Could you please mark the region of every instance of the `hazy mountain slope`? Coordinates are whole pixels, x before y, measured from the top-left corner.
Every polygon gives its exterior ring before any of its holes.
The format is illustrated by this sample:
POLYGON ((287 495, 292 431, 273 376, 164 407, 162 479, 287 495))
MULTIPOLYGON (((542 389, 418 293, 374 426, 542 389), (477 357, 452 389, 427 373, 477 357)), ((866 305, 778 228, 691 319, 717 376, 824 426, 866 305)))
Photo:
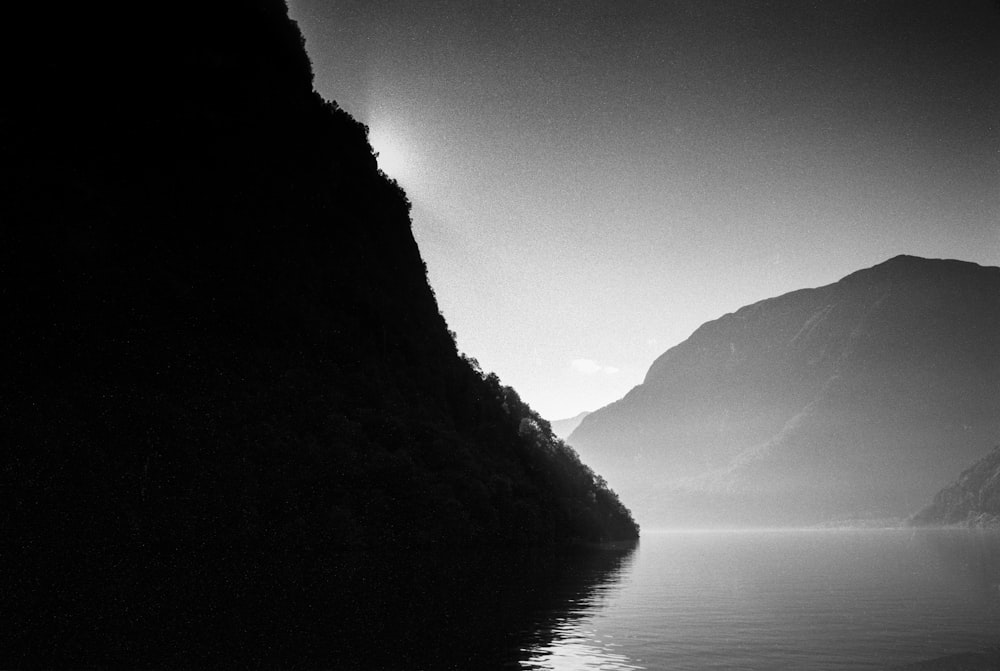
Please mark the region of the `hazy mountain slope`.
POLYGON ((586 416, 590 414, 589 411, 584 411, 573 417, 557 420, 551 422, 551 428, 554 435, 562 439, 565 439, 576 429, 586 416))
POLYGON ((695 524, 811 523, 837 517, 905 515, 973 459, 982 455, 1000 434, 1000 355, 995 345, 1000 335, 1000 269, 961 262, 898 257, 827 286, 799 291, 751 305, 700 327, 690 338, 655 360, 643 383, 619 401, 588 416, 571 437, 572 444, 623 493, 646 523, 695 524))
POLYGON ((967 524, 973 526, 1000 526, 1000 447, 998 447, 961 473, 957 481, 937 493, 932 503, 915 514, 910 521, 915 525, 967 524))
POLYGON ((77 3, 67 8, 26 3, 2 10, 5 94, 0 110, 0 400, 4 449, 0 464, 4 612, 0 651, 5 666, 179 666, 233 664, 235 654, 285 667, 333 641, 313 620, 343 607, 336 592, 346 579, 325 560, 345 548, 505 547, 634 538, 638 531, 623 506, 515 394, 459 357, 425 276, 402 191, 378 172, 364 127, 312 92, 310 67, 297 30, 279 0, 228 0, 210 3, 77 3), (37 36, 35 49, 18 52, 14 33, 37 36), (263 614, 290 612, 279 628, 263 614))

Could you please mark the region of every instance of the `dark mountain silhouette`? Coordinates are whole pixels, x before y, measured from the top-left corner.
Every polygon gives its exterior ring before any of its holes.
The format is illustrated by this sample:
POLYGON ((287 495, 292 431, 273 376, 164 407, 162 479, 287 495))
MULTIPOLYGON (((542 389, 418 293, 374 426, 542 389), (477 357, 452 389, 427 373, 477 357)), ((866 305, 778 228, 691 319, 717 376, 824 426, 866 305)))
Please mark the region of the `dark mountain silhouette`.
POLYGON ((246 657, 285 666, 308 658, 331 632, 316 624, 336 609, 348 611, 339 552, 544 546, 636 538, 637 528, 617 498, 517 395, 458 353, 426 280, 401 188, 379 172, 363 126, 315 93, 301 36, 279 0, 222 0, 210 3, 21 3, 4 9, 0 151, 0 404, 4 449, 0 463, 4 613, 0 649, 5 666, 202 665, 246 657))
POLYGON ((589 411, 584 411, 572 417, 559 420, 554 420, 550 423, 553 434, 562 439, 566 439, 576 429, 586 416, 590 414, 589 411))
POLYGON ((910 523, 917 526, 932 525, 951 525, 960 524, 977 527, 1000 527, 1000 446, 962 472, 957 481, 940 491, 935 495, 932 503, 918 512, 910 519, 910 523))
POLYGON ((1000 269, 963 262, 901 256, 823 287, 798 291, 751 305, 702 326, 688 339, 655 360, 643 383, 618 401, 588 416, 569 440, 627 498, 641 520, 652 524, 711 525, 807 524, 837 519, 905 516, 994 444, 1000 431, 1000 269))

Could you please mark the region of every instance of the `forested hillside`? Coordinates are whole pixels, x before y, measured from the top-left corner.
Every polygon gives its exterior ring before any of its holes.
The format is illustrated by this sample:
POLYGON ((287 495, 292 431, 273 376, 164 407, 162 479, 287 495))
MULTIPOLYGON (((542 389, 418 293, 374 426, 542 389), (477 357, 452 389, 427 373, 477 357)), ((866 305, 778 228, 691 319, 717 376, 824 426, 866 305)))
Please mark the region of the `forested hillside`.
POLYGON ((5 591, 0 656, 6 665, 163 663, 155 651, 186 640, 169 663, 190 664, 208 647, 224 657, 227 643, 261 639, 263 628, 247 614, 323 588, 333 571, 326 557, 346 549, 537 546, 636 538, 638 529, 616 497, 515 393, 459 354, 434 300, 410 226, 406 194, 378 169, 362 125, 315 93, 300 35, 280 0, 210 2, 5 8, 3 76, 6 88, 0 113, 0 345, 4 450, 0 463, 5 591), (35 48, 22 52, 25 35, 34 35, 35 48))

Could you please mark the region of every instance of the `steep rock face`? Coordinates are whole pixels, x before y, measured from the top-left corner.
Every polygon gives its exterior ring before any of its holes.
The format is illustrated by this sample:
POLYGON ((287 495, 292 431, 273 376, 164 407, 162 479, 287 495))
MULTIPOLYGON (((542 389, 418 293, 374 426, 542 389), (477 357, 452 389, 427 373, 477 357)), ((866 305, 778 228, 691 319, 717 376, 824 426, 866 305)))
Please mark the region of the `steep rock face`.
POLYGON ((687 340, 655 360, 643 383, 619 401, 586 417, 569 441, 628 498, 642 520, 656 524, 802 524, 842 517, 905 515, 994 442, 1000 428, 1000 357, 994 344, 1000 334, 1000 269, 967 263, 900 256, 824 287, 799 291, 757 303, 702 326, 687 340))
POLYGON ((1000 445, 991 452, 961 473, 957 481, 936 494, 932 503, 918 512, 910 519, 910 523, 916 526, 965 524, 971 526, 981 526, 1000 527, 1000 445))
POLYGON ((251 658, 265 641, 276 665, 286 665, 322 637, 308 619, 336 607, 339 576, 323 558, 346 548, 502 547, 635 538, 638 529, 617 499, 515 394, 459 357, 436 303, 409 226, 407 199, 397 185, 379 173, 363 126, 315 94, 300 35, 279 0, 226 0, 210 3, 75 3, 66 9, 22 3, 5 9, 3 49, 23 43, 10 33, 37 34, 38 47, 1 60, 6 90, 0 110, 0 395, 5 453, 0 457, 5 607, 0 644, 5 665, 199 665, 226 660, 245 643, 251 658), (281 631, 303 637, 283 652, 274 626, 246 614, 271 611, 278 604, 293 615, 281 631))

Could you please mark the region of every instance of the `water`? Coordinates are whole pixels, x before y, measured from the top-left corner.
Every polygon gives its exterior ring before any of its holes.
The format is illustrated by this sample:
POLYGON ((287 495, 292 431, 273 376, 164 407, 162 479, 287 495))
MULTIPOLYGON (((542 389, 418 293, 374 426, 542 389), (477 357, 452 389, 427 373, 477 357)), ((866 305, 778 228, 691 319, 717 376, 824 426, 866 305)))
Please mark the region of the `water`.
MULTIPOLYGON (((724 669, 794 670, 879 669, 1000 647, 1000 532, 925 530, 816 530, 812 531, 644 533, 638 547, 567 553, 544 550, 525 552, 463 552, 448 548, 410 552, 348 552, 327 557, 297 579, 297 592, 261 594, 257 639, 247 639, 248 657, 265 667, 401 670, 429 669, 604 671, 724 669)), ((920 668, 1000 669, 1000 651, 987 664, 941 665, 920 668)))
POLYGON ((536 641, 521 648, 519 664, 522 669, 632 670, 637 669, 877 669, 979 650, 1000 644, 1000 534, 962 530, 807 530, 799 531, 695 532, 645 533, 637 550, 611 560, 571 565, 555 589, 555 596, 535 612, 536 641))

